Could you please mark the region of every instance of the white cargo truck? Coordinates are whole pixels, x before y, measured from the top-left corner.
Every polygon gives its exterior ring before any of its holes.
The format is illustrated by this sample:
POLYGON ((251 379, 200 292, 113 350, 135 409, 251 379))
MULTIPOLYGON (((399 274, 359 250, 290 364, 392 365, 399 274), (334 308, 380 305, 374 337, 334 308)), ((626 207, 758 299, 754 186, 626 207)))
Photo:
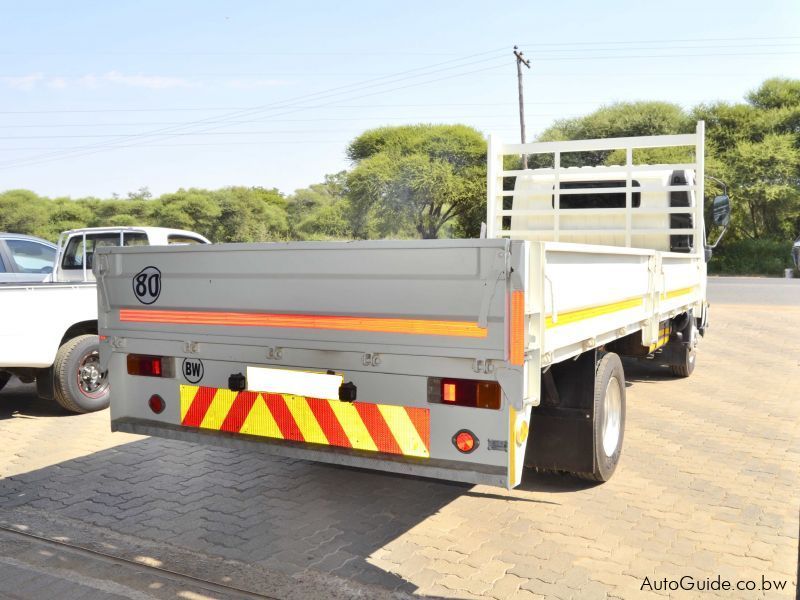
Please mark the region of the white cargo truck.
MULTIPOLYGON (((102 366, 108 368, 112 390, 111 423, 114 430, 234 447, 258 447, 277 455, 453 480, 513 487, 519 485, 524 467, 565 471, 600 482, 610 478, 619 462, 625 424, 625 377, 620 355, 652 359, 677 376, 689 376, 694 368, 697 342, 707 326, 705 231, 703 213, 703 123, 695 134, 526 144, 489 143, 487 239, 248 244, 162 248, 112 248, 101 251, 96 262, 102 366), (619 149, 627 156, 622 166, 562 168, 564 153, 619 149), (682 147, 695 157, 683 164, 642 165, 633 160, 636 149, 682 147), (504 155, 550 155, 553 167, 520 171, 503 169, 504 155)), ((715 223, 724 224, 729 210, 727 196, 715 199, 715 223)))

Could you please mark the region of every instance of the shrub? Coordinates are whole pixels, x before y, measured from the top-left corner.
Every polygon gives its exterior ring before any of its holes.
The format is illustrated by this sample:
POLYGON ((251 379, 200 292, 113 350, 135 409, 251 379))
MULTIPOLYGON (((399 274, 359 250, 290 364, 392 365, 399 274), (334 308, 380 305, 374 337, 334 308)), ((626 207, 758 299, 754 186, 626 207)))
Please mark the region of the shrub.
POLYGON ((725 243, 717 249, 708 265, 708 271, 713 274, 744 275, 771 275, 782 276, 785 268, 792 267, 791 252, 792 242, 786 240, 764 239, 742 239, 725 243))

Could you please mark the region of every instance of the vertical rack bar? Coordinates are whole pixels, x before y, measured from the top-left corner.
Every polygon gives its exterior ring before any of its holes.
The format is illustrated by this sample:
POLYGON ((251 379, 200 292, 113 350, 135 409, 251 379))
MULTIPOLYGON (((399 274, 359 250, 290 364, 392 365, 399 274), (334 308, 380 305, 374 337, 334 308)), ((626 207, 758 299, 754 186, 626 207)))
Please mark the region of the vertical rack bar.
POLYGON ((629 145, 626 149, 626 201, 625 224, 625 243, 626 247, 631 247, 632 243, 631 237, 632 223, 632 173, 631 169, 633 162, 633 147, 629 145))
POLYGON ((560 180, 561 158, 561 151, 554 151, 554 175, 555 179, 554 186, 554 237, 556 242, 560 241, 560 180))
POLYGON ((704 219, 704 148, 705 126, 705 122, 701 120, 697 122, 696 133, 696 160, 695 183, 695 205, 693 225, 694 225, 693 240, 695 253, 704 257, 704 233, 701 225, 704 219))
POLYGON ((497 157, 501 151, 502 145, 496 135, 490 135, 487 148, 487 215, 486 219, 487 233, 487 238, 492 239, 498 237, 499 230, 502 230, 502 218, 499 214, 499 210, 502 210, 502 184, 498 187, 499 173, 502 173, 502 153, 500 156, 500 168, 498 172, 497 157), (501 204, 498 210, 497 204, 498 198, 501 204))

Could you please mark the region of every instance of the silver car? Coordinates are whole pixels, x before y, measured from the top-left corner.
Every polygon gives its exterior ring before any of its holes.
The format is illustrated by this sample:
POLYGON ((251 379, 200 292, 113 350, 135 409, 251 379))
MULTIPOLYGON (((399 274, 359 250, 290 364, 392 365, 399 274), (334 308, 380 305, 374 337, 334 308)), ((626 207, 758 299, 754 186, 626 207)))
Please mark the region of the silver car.
POLYGON ((0 232, 0 283, 29 282, 42 282, 53 270, 57 249, 55 244, 36 237, 19 234, 0 232))

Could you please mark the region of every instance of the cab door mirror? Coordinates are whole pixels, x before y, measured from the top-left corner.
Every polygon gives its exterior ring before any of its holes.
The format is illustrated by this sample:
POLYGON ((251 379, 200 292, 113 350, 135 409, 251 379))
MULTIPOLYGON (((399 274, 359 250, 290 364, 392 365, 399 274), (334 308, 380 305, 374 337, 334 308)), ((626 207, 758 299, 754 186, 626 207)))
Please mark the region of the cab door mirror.
POLYGON ((730 200, 727 195, 722 195, 714 198, 712 205, 712 221, 715 226, 726 227, 730 224, 731 207, 730 200))

